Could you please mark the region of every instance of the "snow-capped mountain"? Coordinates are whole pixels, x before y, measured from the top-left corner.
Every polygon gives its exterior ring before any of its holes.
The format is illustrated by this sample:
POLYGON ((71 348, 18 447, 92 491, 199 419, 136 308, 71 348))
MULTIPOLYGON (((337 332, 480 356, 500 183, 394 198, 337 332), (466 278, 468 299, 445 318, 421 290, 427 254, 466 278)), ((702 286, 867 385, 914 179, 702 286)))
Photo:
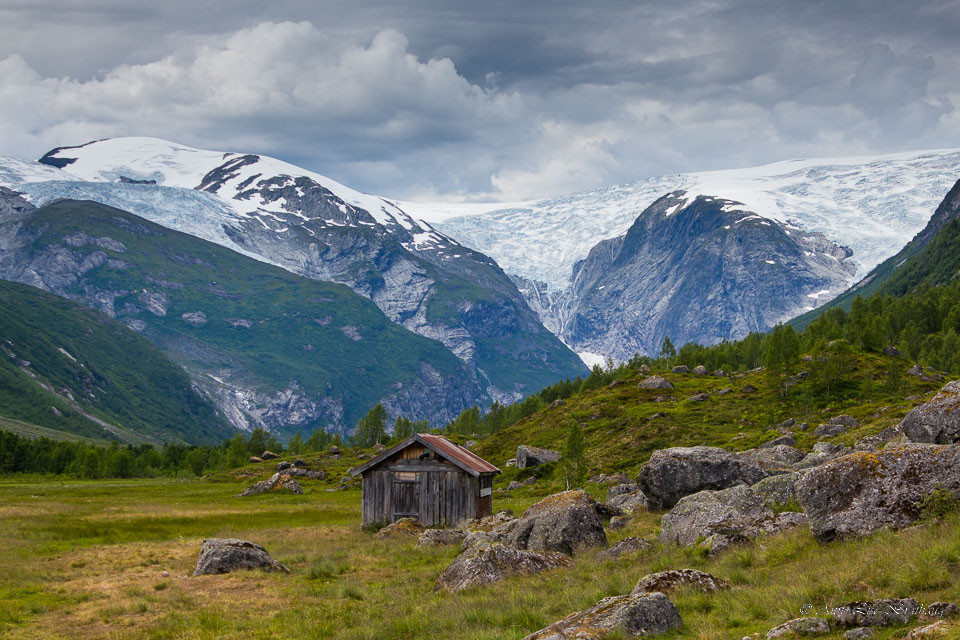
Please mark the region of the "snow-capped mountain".
POLYGON ((489 257, 462 245, 383 198, 359 193, 323 176, 265 156, 200 150, 153 138, 118 138, 53 150, 40 160, 52 172, 11 170, 7 185, 22 193, 37 206, 59 198, 89 199, 123 209, 169 228, 188 233, 311 278, 342 283, 374 302, 391 320, 419 334, 439 341, 470 366, 482 395, 477 402, 510 401, 559 379, 586 371, 579 358, 543 327, 508 276, 489 257))
MULTIPOLYGON (((622 237, 652 202, 666 193, 682 191, 685 205, 692 204, 699 195, 734 201, 737 207, 777 224, 788 225, 806 233, 816 233, 853 251, 848 261, 857 268, 830 287, 805 293, 806 307, 814 307, 829 300, 897 251, 923 227, 960 172, 960 149, 947 149, 863 157, 793 160, 753 168, 664 176, 558 198, 513 204, 432 204, 398 203, 407 212, 461 242, 493 257, 517 282, 528 301, 549 329, 569 340, 563 329, 573 321, 571 309, 583 306, 572 297, 577 263, 585 259, 600 241, 622 237)), ((797 309, 794 299, 784 301, 782 320, 797 309)), ((715 340, 711 333, 691 334, 690 339, 715 340)), ((588 351, 584 344, 568 343, 579 352, 588 351)), ((656 315, 643 321, 657 323, 656 315)))

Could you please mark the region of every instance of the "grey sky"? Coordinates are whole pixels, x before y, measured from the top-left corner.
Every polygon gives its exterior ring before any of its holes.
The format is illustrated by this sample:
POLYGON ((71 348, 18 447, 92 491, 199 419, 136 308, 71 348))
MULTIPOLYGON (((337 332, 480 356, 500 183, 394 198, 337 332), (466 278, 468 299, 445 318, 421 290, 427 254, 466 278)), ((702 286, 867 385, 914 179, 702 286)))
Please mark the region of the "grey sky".
POLYGON ((50 148, 107 136, 151 135, 210 148, 268 153, 305 166, 365 191, 412 199, 521 199, 557 195, 652 175, 750 165, 801 156, 849 155, 926 148, 959 147, 960 2, 711 0, 699 2, 504 2, 293 0, 216 2, 200 0, 140 3, 129 0, 0 0, 0 154, 35 157, 50 148))

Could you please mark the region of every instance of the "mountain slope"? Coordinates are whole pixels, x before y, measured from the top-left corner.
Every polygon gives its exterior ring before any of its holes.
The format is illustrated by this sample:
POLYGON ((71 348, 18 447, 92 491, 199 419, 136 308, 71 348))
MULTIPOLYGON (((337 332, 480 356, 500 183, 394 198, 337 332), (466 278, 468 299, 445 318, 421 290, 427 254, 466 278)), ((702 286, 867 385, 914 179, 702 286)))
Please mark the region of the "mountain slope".
POLYGON ((375 403, 382 400, 390 412, 444 423, 472 403, 479 391, 465 365, 436 341, 425 339, 390 322, 373 304, 341 285, 308 279, 98 203, 62 200, 38 209, 0 217, 0 277, 27 283, 93 306, 140 332, 190 372, 196 384, 223 410, 232 424, 245 430, 261 425, 281 434, 318 427, 346 431, 375 403))
MULTIPOLYGON (((576 264, 584 259, 599 242, 622 236, 649 205, 664 194, 684 190, 690 203, 699 195, 728 199, 771 221, 790 225, 808 233, 820 233, 828 240, 853 250, 849 262, 858 268, 841 284, 808 301, 811 308, 839 293, 898 250, 926 224, 929 214, 953 183, 960 168, 960 150, 950 149, 866 157, 796 160, 751 168, 657 177, 559 198, 514 204, 472 204, 454 205, 399 203, 410 214, 424 219, 446 234, 493 257, 517 281, 526 298, 548 328, 558 334, 568 321, 569 293, 573 285, 576 264)), ((784 316, 793 308, 791 300, 783 309, 784 316)))
POLYGON ((701 196, 691 201, 682 191, 659 198, 639 216, 625 235, 599 243, 584 261, 577 264, 560 335, 578 351, 602 354, 625 362, 634 352, 656 356, 665 337, 680 345, 690 342, 712 345, 725 339, 739 339, 754 331, 763 331, 808 305, 810 299, 844 284, 855 268, 849 261, 850 251, 825 240, 820 234, 810 234, 788 225, 782 225, 745 210, 739 202, 701 196))
POLYGON ((490 258, 460 244, 413 217, 388 200, 359 193, 325 177, 268 157, 204 151, 150 138, 121 138, 50 151, 40 162, 60 167, 86 183, 39 181, 17 186, 37 204, 67 195, 107 201, 169 227, 197 235, 310 278, 340 282, 373 301, 393 321, 421 335, 438 340, 470 366, 473 378, 482 390, 481 401, 516 399, 557 379, 587 372, 580 360, 542 326, 508 276, 490 258), (208 197, 201 198, 178 191, 187 189, 208 197), (143 200, 151 200, 149 207, 139 208, 143 200), (190 209, 179 206, 190 199, 190 209))
POLYGON ((193 389, 186 373, 149 342, 126 327, 87 307, 26 285, 0 280, 0 416, 76 435, 131 443, 173 441, 201 444, 219 442, 235 433, 215 407, 193 389))
POLYGON ((796 328, 802 328, 808 325, 822 313, 833 308, 849 309, 857 296, 866 297, 879 293, 886 293, 897 296, 901 295, 909 288, 923 282, 930 284, 944 284, 956 274, 958 253, 955 243, 955 231, 942 238, 939 236, 960 217, 960 179, 947 194, 925 226, 913 239, 896 254, 875 267, 865 278, 823 306, 799 316, 789 323, 796 328), (923 259, 919 259, 921 254, 927 254, 923 259))

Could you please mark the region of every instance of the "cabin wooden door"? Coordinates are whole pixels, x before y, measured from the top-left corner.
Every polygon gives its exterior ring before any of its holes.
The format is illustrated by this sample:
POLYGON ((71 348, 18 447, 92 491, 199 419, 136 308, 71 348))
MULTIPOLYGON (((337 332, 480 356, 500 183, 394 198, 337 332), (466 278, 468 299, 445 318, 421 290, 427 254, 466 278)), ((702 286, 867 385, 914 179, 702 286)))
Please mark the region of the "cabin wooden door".
POLYGON ((391 521, 396 521, 401 518, 408 517, 419 519, 420 513, 420 472, 395 472, 392 487, 392 516, 391 521))

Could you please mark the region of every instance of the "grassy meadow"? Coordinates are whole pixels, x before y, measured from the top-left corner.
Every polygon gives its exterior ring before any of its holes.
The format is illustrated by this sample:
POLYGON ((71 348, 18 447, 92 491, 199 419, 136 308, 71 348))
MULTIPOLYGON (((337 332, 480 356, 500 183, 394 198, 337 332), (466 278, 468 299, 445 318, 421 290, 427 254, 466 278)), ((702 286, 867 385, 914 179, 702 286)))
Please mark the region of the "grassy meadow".
MULTIPOLYGON (((327 481, 304 480, 305 494, 234 497, 242 488, 268 471, 249 469, 204 480, 55 481, 22 479, 0 483, 0 637, 13 639, 56 638, 337 638, 348 639, 469 638, 493 640, 519 638, 606 596, 628 593, 646 573, 671 568, 700 568, 732 582, 731 590, 710 596, 681 590, 672 596, 686 623, 682 630, 664 637, 706 639, 760 637, 770 628, 811 608, 816 612, 856 599, 910 595, 925 605, 937 600, 960 600, 960 517, 954 515, 898 533, 885 532, 862 541, 818 545, 807 531, 798 531, 709 559, 701 550, 660 547, 613 562, 596 560, 596 550, 577 556, 576 566, 451 595, 433 590, 435 578, 458 552, 450 547, 417 549, 414 540, 382 540, 360 529, 360 490, 330 491, 353 458, 328 461, 332 472, 327 481), (259 543, 293 571, 290 575, 242 572, 227 575, 190 577, 204 537, 242 537, 259 543)), ((495 509, 510 508, 517 512, 559 487, 546 482, 516 491, 495 493, 495 509)), ((610 534, 611 543, 631 534, 654 539, 660 515, 642 514, 626 529, 610 534)), ((899 637, 904 629, 882 631, 878 638, 899 637)), ((602 499, 606 490, 592 485, 589 490, 602 499)))

